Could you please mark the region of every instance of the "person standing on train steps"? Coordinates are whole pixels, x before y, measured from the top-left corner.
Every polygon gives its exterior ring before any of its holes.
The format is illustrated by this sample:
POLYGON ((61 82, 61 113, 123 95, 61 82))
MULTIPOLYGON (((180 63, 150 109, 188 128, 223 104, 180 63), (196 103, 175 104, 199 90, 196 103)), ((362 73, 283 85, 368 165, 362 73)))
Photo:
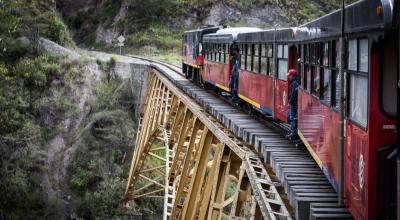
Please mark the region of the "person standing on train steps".
POLYGON ((297 71, 294 69, 290 69, 287 74, 289 83, 289 91, 288 100, 289 108, 288 115, 290 126, 290 132, 286 137, 290 139, 294 139, 297 135, 297 118, 298 98, 298 86, 299 86, 297 78, 297 71))
POLYGON ((231 47, 231 75, 229 83, 229 88, 232 95, 232 101, 234 101, 237 97, 238 84, 239 70, 239 49, 237 44, 235 43, 233 43, 231 47))

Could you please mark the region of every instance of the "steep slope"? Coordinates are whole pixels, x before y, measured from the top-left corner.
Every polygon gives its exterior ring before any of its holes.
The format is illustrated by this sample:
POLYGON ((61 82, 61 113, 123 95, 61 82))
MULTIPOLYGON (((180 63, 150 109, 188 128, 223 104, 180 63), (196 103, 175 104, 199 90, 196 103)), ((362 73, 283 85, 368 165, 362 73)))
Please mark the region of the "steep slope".
POLYGON ((160 48, 179 49, 180 43, 173 40, 180 37, 180 33, 184 30, 208 24, 227 24, 233 26, 255 26, 265 28, 276 26, 291 26, 300 24, 312 19, 323 15, 340 7, 341 0, 330 0, 326 1, 314 0, 292 0, 288 1, 278 0, 248 0, 234 1, 230 0, 216 1, 209 0, 195 1, 167 0, 149 0, 145 1, 135 0, 116 0, 112 1, 100 0, 86 0, 77 2, 72 0, 57 0, 57 7, 64 17, 74 34, 74 38, 79 44, 92 48, 107 45, 112 45, 120 34, 128 36, 128 46, 135 47, 147 46, 151 45, 160 48))

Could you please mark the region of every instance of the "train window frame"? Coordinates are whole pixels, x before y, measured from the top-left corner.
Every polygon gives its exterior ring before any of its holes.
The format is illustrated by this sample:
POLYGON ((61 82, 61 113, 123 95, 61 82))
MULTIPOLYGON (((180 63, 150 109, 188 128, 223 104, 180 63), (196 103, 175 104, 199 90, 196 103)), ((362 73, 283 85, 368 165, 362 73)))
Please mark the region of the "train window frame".
MULTIPOLYGON (((383 62, 379 67, 379 72, 383 73, 379 75, 379 81, 378 85, 379 89, 378 91, 379 97, 379 108, 381 113, 387 118, 391 120, 396 120, 397 112, 397 103, 391 100, 397 100, 397 93, 396 95, 397 87, 397 73, 396 69, 398 64, 398 59, 392 59, 397 56, 397 51, 392 49, 398 43, 396 38, 389 38, 384 44, 382 50, 386 52, 379 58, 379 62, 383 62), (391 57, 391 59, 387 57, 391 57)), ((374 42, 374 44, 382 45, 380 42, 374 42)), ((370 47, 375 48, 378 46, 376 45, 370 47)))
MULTIPOLYGON (((347 45, 346 70, 347 75, 346 79, 348 83, 346 94, 347 94, 348 99, 346 108, 347 110, 346 116, 351 122, 362 129, 367 130, 369 125, 368 121, 370 112, 369 94, 370 88, 370 84, 369 80, 370 70, 369 68, 370 64, 370 47, 369 42, 370 42, 368 37, 358 37, 354 38, 348 38, 347 45), (353 111, 352 106, 353 108, 352 95, 352 77, 362 77, 366 82, 366 88, 361 90, 367 89, 368 94, 365 97, 364 103, 365 105, 365 109, 359 108, 366 111, 363 119, 364 121, 360 121, 353 116, 353 111), (359 61, 360 51, 360 47, 359 42, 362 40, 367 40, 367 56, 368 54, 367 61, 367 70, 365 73, 364 69, 360 69, 359 61), (356 59, 357 63, 356 65, 356 69, 349 69, 349 60, 351 57, 349 49, 349 45, 350 41, 353 41, 356 40, 357 44, 356 53, 356 59)), ((359 86, 360 82, 356 85, 359 86)), ((355 100, 359 100, 357 97, 355 100)), ((360 92, 361 94, 364 92, 360 92)))
POLYGON ((246 51, 246 71, 251 72, 253 71, 253 59, 254 49, 253 44, 247 44, 246 51))
POLYGON ((230 53, 229 48, 230 48, 230 44, 226 44, 225 51, 225 64, 229 64, 229 57, 230 53))
POLYGON ((287 44, 278 44, 277 64, 278 70, 278 75, 277 79, 284 81, 287 81, 287 74, 289 61, 288 57, 289 51, 287 51, 287 53, 284 52, 285 48, 288 50, 289 50, 289 48, 287 44), (286 67, 284 72, 285 73, 281 72, 280 66, 281 68, 281 63, 286 63, 286 67), (287 55, 287 57, 284 56, 287 55))
POLYGON ((219 63, 223 63, 223 59, 224 49, 224 44, 219 44, 219 49, 218 47, 219 51, 219 63))
POLYGON ((336 79, 338 72, 338 68, 335 61, 336 57, 336 45, 337 39, 328 39, 320 42, 305 42, 299 45, 300 55, 299 70, 301 74, 301 87, 303 91, 317 99, 322 104, 335 111, 337 111, 337 106, 335 106, 336 90, 337 86, 336 79), (319 85, 319 90, 315 91, 315 82, 314 78, 317 76, 319 71, 319 78, 317 82, 319 85), (328 88, 328 93, 325 92, 328 88), (326 79, 327 76, 330 79, 326 79))
POLYGON ((245 70, 246 62, 246 46, 245 44, 241 44, 240 49, 241 50, 240 55, 240 69, 245 70))
POLYGON ((213 45, 214 44, 210 43, 208 48, 209 60, 210 61, 212 61, 213 57, 213 45))
POLYGON ((319 65, 314 65, 316 64, 312 65, 311 66, 311 83, 310 94, 319 100, 321 100, 321 69, 319 65), (315 83, 318 83, 317 87, 315 89, 315 83), (318 74, 318 78, 316 79, 315 79, 317 74, 318 74), (317 89, 319 90, 316 90, 317 89))
POLYGON ((267 51, 267 60, 268 58, 267 64, 268 66, 267 71, 267 75, 269 76, 273 76, 274 74, 274 68, 275 64, 274 59, 274 46, 275 45, 271 44, 266 45, 268 46, 267 51))
POLYGON ((265 76, 268 75, 268 45, 266 44, 261 44, 260 47, 260 74, 265 76))
POLYGON ((214 57, 213 61, 216 62, 217 62, 218 56, 218 45, 216 44, 215 43, 213 49, 214 57))
POLYGON ((261 62, 260 63, 261 53, 261 45, 259 44, 254 44, 253 49, 253 66, 252 70, 254 73, 261 74, 260 68, 261 62))

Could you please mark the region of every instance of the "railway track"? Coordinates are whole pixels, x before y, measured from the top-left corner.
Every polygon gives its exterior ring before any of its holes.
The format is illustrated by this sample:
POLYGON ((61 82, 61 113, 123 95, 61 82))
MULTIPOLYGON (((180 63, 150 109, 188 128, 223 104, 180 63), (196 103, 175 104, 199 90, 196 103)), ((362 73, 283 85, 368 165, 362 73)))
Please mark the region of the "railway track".
MULTIPOLYGON (((253 189, 254 194, 264 219, 334 219, 353 219, 351 215, 346 208, 337 204, 338 196, 320 168, 315 162, 306 149, 284 138, 282 132, 275 123, 262 123, 258 120, 239 110, 234 106, 221 99, 214 94, 194 84, 183 76, 179 67, 139 56, 131 56, 131 57, 148 61, 154 70, 169 83, 180 90, 175 91, 181 96, 186 96, 197 103, 205 112, 211 123, 224 133, 221 137, 222 143, 232 145, 232 149, 239 149, 244 152, 242 158, 246 168, 246 172, 253 189), (270 192, 279 192, 279 197, 277 194, 271 201, 270 192), (279 181, 278 185, 275 181, 279 181)), ((236 151, 238 155, 243 154, 236 151)))

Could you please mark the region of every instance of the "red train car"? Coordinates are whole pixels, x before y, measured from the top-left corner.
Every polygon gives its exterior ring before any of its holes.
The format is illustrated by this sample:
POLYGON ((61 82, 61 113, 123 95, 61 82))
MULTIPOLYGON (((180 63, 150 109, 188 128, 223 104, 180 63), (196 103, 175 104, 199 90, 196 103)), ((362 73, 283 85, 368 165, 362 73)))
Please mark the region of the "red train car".
POLYGON ((237 42, 240 46, 241 52, 241 64, 239 78, 239 97, 252 105, 264 113, 272 116, 280 121, 287 122, 288 99, 288 84, 286 75, 288 70, 297 66, 297 54, 294 42, 294 37, 292 28, 284 28, 284 29, 261 31, 263 32, 245 33, 239 34, 237 42))
POLYGON ((341 35, 341 11, 337 11, 295 29, 295 34, 301 59, 297 69, 301 76, 301 88, 299 89, 298 130, 299 135, 313 156, 336 189, 340 178, 339 162, 344 159, 344 201, 353 215, 357 219, 395 219, 395 213, 393 195, 396 190, 395 180, 391 174, 395 169, 389 166, 381 166, 387 159, 385 151, 391 149, 386 147, 396 143, 396 118, 397 68, 398 44, 397 35, 392 33, 392 8, 393 2, 386 0, 380 1, 363 1, 355 3, 345 8, 344 34, 346 56, 345 61, 345 104, 344 139, 344 155, 339 155, 339 119, 340 87, 339 66, 341 62, 339 42, 341 35))
POLYGON ((183 73, 189 78, 198 81, 202 78, 200 76, 201 74, 201 68, 199 62, 199 56, 203 49, 202 47, 203 41, 203 36, 207 34, 214 33, 223 28, 225 28, 221 26, 208 26, 189 31, 184 32, 182 38, 183 36, 182 47, 182 67, 183 73))
POLYGON ((248 28, 243 27, 239 28, 230 28, 222 29, 213 34, 205 35, 203 39, 204 43, 205 62, 204 69, 204 81, 217 87, 229 93, 229 83, 231 71, 230 54, 230 49, 232 45, 237 39, 238 33, 244 33, 248 32, 261 31, 261 29, 255 28, 248 28))

